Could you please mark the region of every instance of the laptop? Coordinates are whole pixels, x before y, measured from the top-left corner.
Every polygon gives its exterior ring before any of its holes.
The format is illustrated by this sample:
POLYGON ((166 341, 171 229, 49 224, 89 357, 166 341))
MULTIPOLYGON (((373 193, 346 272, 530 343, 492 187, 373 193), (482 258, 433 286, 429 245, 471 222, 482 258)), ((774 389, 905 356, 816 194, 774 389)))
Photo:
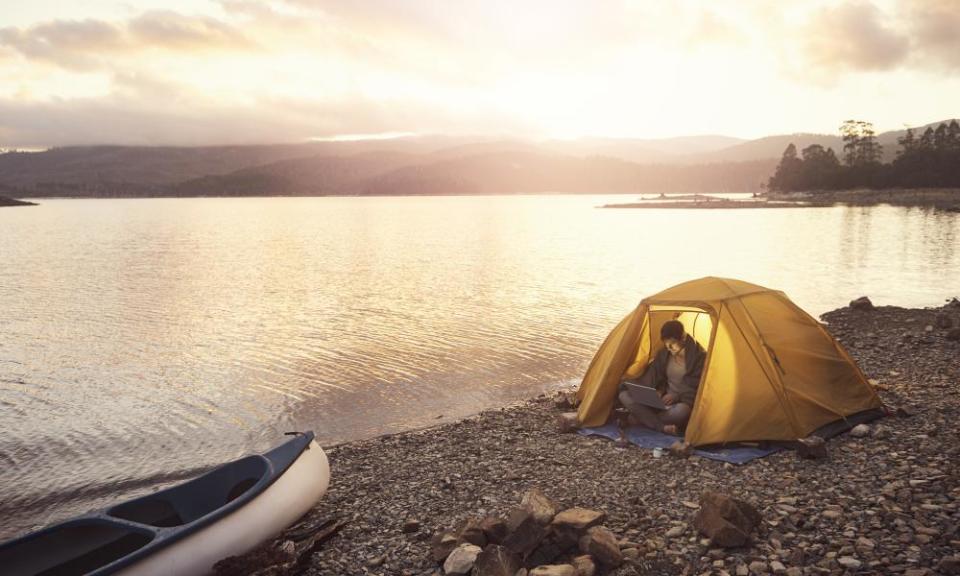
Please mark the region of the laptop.
POLYGON ((628 381, 623 381, 632 399, 637 402, 656 409, 663 410, 667 409, 656 389, 651 387, 628 381))

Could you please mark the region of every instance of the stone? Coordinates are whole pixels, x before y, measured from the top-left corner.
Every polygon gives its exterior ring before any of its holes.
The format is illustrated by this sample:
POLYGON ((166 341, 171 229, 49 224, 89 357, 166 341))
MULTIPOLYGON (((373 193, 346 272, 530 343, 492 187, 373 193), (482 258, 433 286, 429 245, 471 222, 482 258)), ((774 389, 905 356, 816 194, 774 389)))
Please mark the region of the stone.
POLYGON ((849 431, 852 437, 858 438, 862 438, 868 436, 871 432, 871 428, 866 424, 859 424, 855 426, 849 431))
POLYGON ((817 436, 809 436, 798 441, 796 447, 796 451, 799 458, 804 459, 818 460, 827 458, 827 451, 825 441, 821 438, 817 436))
POLYGON ((952 318, 948 315, 943 313, 938 313, 935 317, 935 324, 937 328, 942 329, 949 329, 953 327, 953 322, 952 318))
POLYGON ((572 563, 576 571, 576 576, 595 576, 597 569, 592 557, 588 555, 583 555, 573 558, 572 563))
POLYGON ((859 560, 850 556, 841 556, 837 561, 840 565, 847 569, 852 570, 856 570, 860 568, 863 563, 859 560))
POLYGON ((949 330, 945 336, 946 339, 950 341, 960 341, 960 328, 954 328, 949 330))
POLYGON ((916 414, 916 410, 912 406, 906 405, 899 405, 894 412, 895 416, 903 418, 908 418, 913 416, 916 414))
POLYGON ((576 507, 564 510, 555 515, 551 523, 554 527, 561 526, 567 526, 584 531, 593 526, 600 524, 605 518, 605 512, 576 507))
POLYGON ((682 536, 685 531, 685 526, 680 525, 670 528, 665 534, 665 538, 676 538, 682 536))
POLYGON ((377 556, 369 559, 365 562, 365 566, 373 568, 379 567, 383 565, 386 560, 386 556, 380 555, 382 556, 377 556))
POLYGON ((522 567, 522 560, 519 555, 505 547, 495 544, 490 544, 479 554, 476 560, 473 576, 514 576, 522 567))
POLYGON ((677 440, 668 448, 672 456, 680 458, 687 458, 692 454, 693 448, 690 444, 681 440, 677 440))
POLYGON ((776 560, 770 561, 770 570, 775 574, 782 574, 786 573, 786 569, 785 565, 780 562, 776 560))
POLYGON ((577 416, 578 412, 566 412, 558 415, 556 419, 557 427, 558 432, 563 433, 572 432, 577 428, 579 424, 577 416))
POLYGON ((508 527, 512 527, 511 531, 503 541, 503 545, 525 558, 534 551, 546 535, 546 528, 538 522, 530 511, 520 508, 521 515, 514 511, 507 523, 508 527))
POLYGON ((766 562, 760 561, 754 561, 749 564, 749 572, 755 574, 766 574, 768 571, 768 566, 766 562))
POLYGON ((478 546, 464 542, 453 550, 444 562, 443 567, 445 574, 453 576, 466 576, 471 572, 482 549, 478 546))
POLYGON ((550 528, 558 545, 564 549, 575 547, 588 528, 601 524, 606 515, 602 512, 583 508, 572 508, 559 512, 552 521, 550 528))
POLYGON ((577 572, 574 566, 567 564, 560 565, 542 565, 529 570, 528 576, 576 576, 577 572))
POLYGON ((554 404, 557 409, 565 410, 578 407, 579 401, 575 392, 566 392, 562 391, 557 393, 554 399, 554 404))
POLYGON ((867 296, 863 296, 852 300, 849 304, 850 308, 855 310, 866 311, 872 311, 875 307, 867 296))
POLYGON ((602 526, 595 526, 588 529, 586 534, 579 540, 579 546, 581 551, 594 557, 602 564, 609 567, 618 567, 622 562, 623 558, 615 536, 606 528, 602 526))
POLYGON ((401 533, 412 533, 416 532, 420 530, 421 524, 418 520, 414 519, 408 519, 403 525, 401 529, 401 533))
POLYGON ((500 544, 505 539, 509 532, 506 522, 498 517, 489 516, 480 521, 480 526, 489 543, 500 544))
POLYGON ((282 542, 279 548, 281 552, 291 556, 295 555, 296 551, 296 546, 294 542, 290 540, 286 540, 282 542))
POLYGON ((938 571, 942 574, 951 576, 960 575, 960 556, 948 556, 941 559, 937 566, 938 571))
POLYGON ((442 532, 433 536, 430 543, 432 556, 435 562, 442 563, 449 555, 461 542, 458 537, 453 534, 446 532, 442 532))
POLYGON ((550 523, 556 514, 556 504, 541 491, 537 488, 533 488, 525 493, 521 502, 521 506, 531 512, 537 522, 545 525, 550 523))
POLYGON ((717 492, 707 491, 702 494, 700 499, 701 507, 694 519, 694 525, 699 532, 709 537, 714 544, 725 548, 745 546, 751 541, 751 533, 761 521, 761 517, 758 511, 749 503, 717 492))
POLYGON ((803 569, 799 567, 794 566, 794 567, 787 568, 786 573, 785 571, 786 576, 803 576, 803 569))
POLYGON ((458 534, 460 541, 472 544, 481 548, 487 545, 487 539, 479 520, 471 517, 466 520, 459 529, 458 534))

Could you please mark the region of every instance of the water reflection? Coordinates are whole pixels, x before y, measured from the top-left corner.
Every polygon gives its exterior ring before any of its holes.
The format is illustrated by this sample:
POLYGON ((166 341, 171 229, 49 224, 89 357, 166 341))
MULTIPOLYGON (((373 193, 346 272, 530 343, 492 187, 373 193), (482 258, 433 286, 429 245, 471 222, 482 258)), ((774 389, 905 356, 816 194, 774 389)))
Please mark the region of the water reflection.
POLYGON ((960 282, 960 259, 955 248, 960 221, 957 214, 889 207, 788 210, 595 210, 613 199, 601 197, 460 197, 456 198, 337 198, 48 201, 30 209, 0 210, 0 334, 0 515, 7 516, 0 537, 125 496, 177 474, 271 446, 284 430, 313 428, 326 444, 429 424, 528 396, 556 383, 578 378, 608 330, 645 295, 687 279, 707 275, 731 276, 781 289, 815 315, 867 293, 879 304, 936 305, 960 282))

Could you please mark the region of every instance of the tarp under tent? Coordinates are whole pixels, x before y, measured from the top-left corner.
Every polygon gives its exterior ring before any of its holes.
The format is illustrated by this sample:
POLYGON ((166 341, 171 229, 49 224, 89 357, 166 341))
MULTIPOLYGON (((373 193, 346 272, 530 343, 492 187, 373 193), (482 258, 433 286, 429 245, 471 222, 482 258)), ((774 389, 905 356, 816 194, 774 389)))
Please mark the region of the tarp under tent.
POLYGON ((622 379, 640 376, 662 346, 659 327, 674 318, 708 351, 701 380, 684 439, 695 446, 744 441, 795 441, 823 428, 882 414, 881 400, 850 356, 818 321, 798 307, 782 292, 733 279, 708 277, 683 283, 646 298, 614 328, 595 355, 578 390, 578 424, 582 427, 602 426, 608 420, 622 379))

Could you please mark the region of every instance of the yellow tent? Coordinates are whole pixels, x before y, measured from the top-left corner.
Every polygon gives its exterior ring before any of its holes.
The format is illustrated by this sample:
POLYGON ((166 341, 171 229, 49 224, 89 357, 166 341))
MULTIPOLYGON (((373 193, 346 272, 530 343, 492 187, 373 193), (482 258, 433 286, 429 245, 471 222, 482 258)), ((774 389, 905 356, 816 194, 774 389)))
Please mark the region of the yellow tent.
POLYGON ((676 318, 707 351, 703 374, 684 439, 693 445, 762 440, 797 440, 830 423, 882 406, 880 399, 849 355, 820 323, 789 300, 784 293, 737 280, 711 277, 685 282, 642 300, 610 333, 591 362, 578 391, 580 426, 600 426, 608 420, 621 379, 640 375, 662 345, 659 340, 661 324, 676 318))

